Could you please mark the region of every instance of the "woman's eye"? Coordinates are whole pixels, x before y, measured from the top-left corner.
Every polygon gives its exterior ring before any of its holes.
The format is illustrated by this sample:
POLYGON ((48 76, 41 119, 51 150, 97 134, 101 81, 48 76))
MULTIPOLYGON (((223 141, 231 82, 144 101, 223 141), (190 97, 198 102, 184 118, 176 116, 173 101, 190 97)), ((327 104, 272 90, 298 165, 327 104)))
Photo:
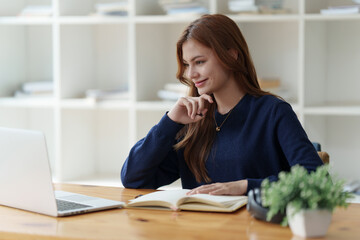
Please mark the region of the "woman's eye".
POLYGON ((205 63, 205 61, 196 61, 196 64, 199 65, 205 63))
POLYGON ((183 66, 186 68, 190 65, 186 63, 183 63, 183 66))

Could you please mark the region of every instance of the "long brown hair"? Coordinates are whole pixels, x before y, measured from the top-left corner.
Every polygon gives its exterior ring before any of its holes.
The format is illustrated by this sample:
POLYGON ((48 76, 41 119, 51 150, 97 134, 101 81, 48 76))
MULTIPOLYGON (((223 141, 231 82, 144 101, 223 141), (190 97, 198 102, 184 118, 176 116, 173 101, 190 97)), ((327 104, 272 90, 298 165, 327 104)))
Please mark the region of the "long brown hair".
MULTIPOLYGON (((261 96, 270 94, 261 90, 257 78, 257 76, 253 62, 251 58, 247 44, 239 28, 235 22, 226 16, 220 14, 204 15, 200 18, 192 22, 184 31, 177 43, 177 54, 178 70, 176 75, 180 82, 190 87, 189 96, 200 96, 193 82, 184 76, 185 68, 183 62, 183 55, 182 46, 187 40, 192 39, 213 50, 217 58, 224 68, 232 72, 239 86, 244 92, 254 96, 261 96), (237 50, 238 55, 237 60, 232 56, 229 49, 237 50)), ((215 138, 214 116, 216 107, 216 103, 209 106, 205 117, 198 122, 187 124, 177 136, 180 141, 174 146, 176 150, 184 147, 184 158, 186 163, 198 182, 202 181, 207 182, 211 181, 207 173, 205 164, 208 157, 215 138)))

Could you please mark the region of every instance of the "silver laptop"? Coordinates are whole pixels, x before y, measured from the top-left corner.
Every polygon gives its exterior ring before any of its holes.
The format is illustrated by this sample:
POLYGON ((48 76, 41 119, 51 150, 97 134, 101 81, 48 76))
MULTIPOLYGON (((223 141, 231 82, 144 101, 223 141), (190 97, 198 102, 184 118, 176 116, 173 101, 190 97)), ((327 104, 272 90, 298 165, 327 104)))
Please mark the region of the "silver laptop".
POLYGON ((125 204, 123 202, 115 201, 62 191, 54 191, 53 187, 51 174, 46 143, 44 134, 38 131, 4 128, 0 128, 0 204, 16 208, 53 216, 65 216, 101 210, 121 207, 125 204))

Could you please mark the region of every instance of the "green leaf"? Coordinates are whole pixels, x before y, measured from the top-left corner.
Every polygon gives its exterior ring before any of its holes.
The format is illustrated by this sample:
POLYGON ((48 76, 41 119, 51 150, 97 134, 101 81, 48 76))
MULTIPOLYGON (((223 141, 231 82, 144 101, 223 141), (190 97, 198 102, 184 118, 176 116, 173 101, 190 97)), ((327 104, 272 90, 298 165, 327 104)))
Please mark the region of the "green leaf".
MULTIPOLYGON (((327 165, 320 166, 314 171, 309 173, 305 168, 299 165, 297 165, 292 167, 290 172, 280 172, 278 176, 279 180, 275 182, 271 182, 266 178, 262 183, 262 201, 264 206, 269 208, 267 216, 267 220, 269 220, 278 213, 285 213, 286 207, 289 204, 293 204, 296 213, 297 212, 302 209, 326 209, 333 211, 337 206, 342 207, 347 207, 347 199, 351 198, 351 194, 347 192, 343 192, 344 181, 342 180, 334 181, 329 174, 329 166, 327 165)), ((285 217, 282 224, 287 224, 287 220, 285 217)))

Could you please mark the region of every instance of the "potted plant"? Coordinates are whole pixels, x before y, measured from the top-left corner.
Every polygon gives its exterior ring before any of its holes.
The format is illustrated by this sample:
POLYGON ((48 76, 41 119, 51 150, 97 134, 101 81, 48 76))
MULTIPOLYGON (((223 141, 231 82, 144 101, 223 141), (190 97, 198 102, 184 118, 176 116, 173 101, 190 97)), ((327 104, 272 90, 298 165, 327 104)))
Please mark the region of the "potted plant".
POLYGON ((283 172, 279 173, 279 180, 275 182, 271 182, 267 179, 262 182, 262 201, 264 206, 269 208, 267 219, 269 220, 278 213, 287 213, 281 224, 285 226, 289 223, 291 229, 293 234, 305 237, 316 237, 325 235, 331 220, 333 210, 338 206, 347 207, 346 200, 352 196, 351 193, 343 191, 344 180, 334 181, 328 172, 328 165, 324 165, 317 168, 317 170, 309 173, 304 167, 297 165, 292 167, 290 172, 283 172))

